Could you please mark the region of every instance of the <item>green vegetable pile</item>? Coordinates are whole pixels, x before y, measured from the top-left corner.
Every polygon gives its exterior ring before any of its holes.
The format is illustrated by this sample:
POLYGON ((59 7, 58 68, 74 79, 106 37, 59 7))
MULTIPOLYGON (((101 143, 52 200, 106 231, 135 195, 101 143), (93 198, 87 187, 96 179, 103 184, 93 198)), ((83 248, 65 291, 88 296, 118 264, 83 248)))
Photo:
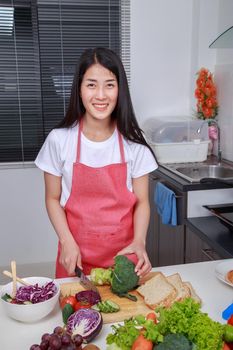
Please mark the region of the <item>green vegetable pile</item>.
POLYGON ((139 335, 142 328, 142 326, 145 331, 144 336, 151 340, 155 343, 159 342, 163 340, 163 336, 159 332, 158 327, 150 320, 146 320, 144 316, 141 315, 125 320, 123 325, 120 324, 116 325, 112 325, 113 333, 107 336, 107 344, 113 347, 109 346, 108 349, 114 349, 114 346, 118 347, 122 350, 130 350, 133 343, 139 335))
POLYGON ((154 350, 159 349, 164 350, 177 349, 214 350, 221 350, 223 346, 223 341, 233 341, 233 326, 232 329, 232 339, 226 339, 226 330, 228 325, 224 325, 212 320, 208 315, 200 310, 200 305, 190 298, 186 298, 183 302, 176 302, 168 309, 161 307, 155 310, 159 315, 157 325, 141 315, 124 321, 123 325, 112 325, 113 333, 108 335, 106 339, 108 345, 114 344, 122 350, 130 350, 134 341, 138 336, 142 328, 145 337, 153 342, 154 346, 154 350), (182 347, 179 342, 182 342, 182 347), (175 333, 177 336, 173 337, 175 333))
POLYGON ((159 322, 158 327, 160 332, 164 335, 170 333, 176 333, 185 335, 186 337, 196 345, 198 350, 218 350, 222 349, 223 339, 224 326, 218 322, 212 321, 206 313, 201 312, 200 308, 200 304, 194 302, 192 298, 187 298, 182 302, 178 302, 174 303, 170 309, 160 308, 156 310, 160 313, 159 322))
POLYGON ((100 268, 95 268, 91 270, 91 279, 95 285, 100 285, 107 284, 111 285, 111 289, 113 293, 121 297, 126 297, 130 299, 135 301, 137 300, 136 296, 129 294, 128 292, 136 288, 138 284, 139 278, 135 271, 135 264, 124 255, 120 255, 115 257, 114 262, 114 266, 108 269, 100 268))

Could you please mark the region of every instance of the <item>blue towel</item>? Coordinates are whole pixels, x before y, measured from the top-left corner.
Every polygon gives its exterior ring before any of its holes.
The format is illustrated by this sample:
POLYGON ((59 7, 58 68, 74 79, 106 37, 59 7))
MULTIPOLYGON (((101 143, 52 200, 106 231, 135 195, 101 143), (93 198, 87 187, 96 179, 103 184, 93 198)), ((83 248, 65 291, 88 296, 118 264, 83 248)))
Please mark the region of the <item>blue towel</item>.
POLYGON ((162 219, 162 223, 174 226, 178 225, 177 224, 177 217, 176 200, 175 193, 167 187, 161 183, 159 181, 156 185, 154 196, 154 200, 157 207, 158 214, 160 215, 162 219))

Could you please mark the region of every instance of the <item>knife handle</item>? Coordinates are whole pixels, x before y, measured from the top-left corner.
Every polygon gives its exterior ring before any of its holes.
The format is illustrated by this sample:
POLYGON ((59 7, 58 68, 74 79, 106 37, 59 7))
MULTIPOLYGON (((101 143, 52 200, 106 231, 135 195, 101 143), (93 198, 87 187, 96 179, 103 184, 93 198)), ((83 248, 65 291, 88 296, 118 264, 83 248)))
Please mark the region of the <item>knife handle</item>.
POLYGON ((82 273, 82 270, 77 266, 76 265, 75 271, 76 275, 80 278, 82 273))

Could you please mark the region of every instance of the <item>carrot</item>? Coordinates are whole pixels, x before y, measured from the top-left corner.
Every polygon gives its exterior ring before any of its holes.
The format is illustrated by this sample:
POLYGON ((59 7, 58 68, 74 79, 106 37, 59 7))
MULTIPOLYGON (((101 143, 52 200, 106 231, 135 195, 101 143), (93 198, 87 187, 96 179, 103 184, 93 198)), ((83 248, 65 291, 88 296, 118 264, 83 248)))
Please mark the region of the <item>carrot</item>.
POLYGON ((134 342, 132 346, 131 350, 151 350, 153 349, 153 345, 152 341, 149 340, 144 337, 143 334, 140 334, 134 342))

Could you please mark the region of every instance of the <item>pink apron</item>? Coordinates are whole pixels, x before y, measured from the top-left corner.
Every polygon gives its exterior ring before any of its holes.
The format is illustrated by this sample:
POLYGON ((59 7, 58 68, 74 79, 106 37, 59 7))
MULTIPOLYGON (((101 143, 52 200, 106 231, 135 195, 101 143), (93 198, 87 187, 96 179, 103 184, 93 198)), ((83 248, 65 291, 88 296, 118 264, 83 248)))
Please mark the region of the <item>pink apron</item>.
MULTIPOLYGON (((80 163, 82 122, 81 121, 78 133, 77 152, 76 161, 73 165, 73 169, 72 186, 70 196, 65 206, 65 210, 69 227, 73 236, 80 248, 82 259, 82 265, 85 273, 89 274, 91 269, 95 267, 108 267, 114 264, 114 256, 122 249, 131 243, 133 239, 133 216, 134 206, 136 202, 136 196, 128 190, 126 183, 127 175, 127 164, 125 161, 122 135, 118 132, 118 136, 121 159, 121 163, 107 165, 102 167, 94 168, 80 163)), ((59 243, 56 267, 56 278, 68 277, 67 273, 63 266, 59 263, 60 247, 59 243)), ((127 256, 135 263, 137 263, 137 257, 134 253, 127 256)))

